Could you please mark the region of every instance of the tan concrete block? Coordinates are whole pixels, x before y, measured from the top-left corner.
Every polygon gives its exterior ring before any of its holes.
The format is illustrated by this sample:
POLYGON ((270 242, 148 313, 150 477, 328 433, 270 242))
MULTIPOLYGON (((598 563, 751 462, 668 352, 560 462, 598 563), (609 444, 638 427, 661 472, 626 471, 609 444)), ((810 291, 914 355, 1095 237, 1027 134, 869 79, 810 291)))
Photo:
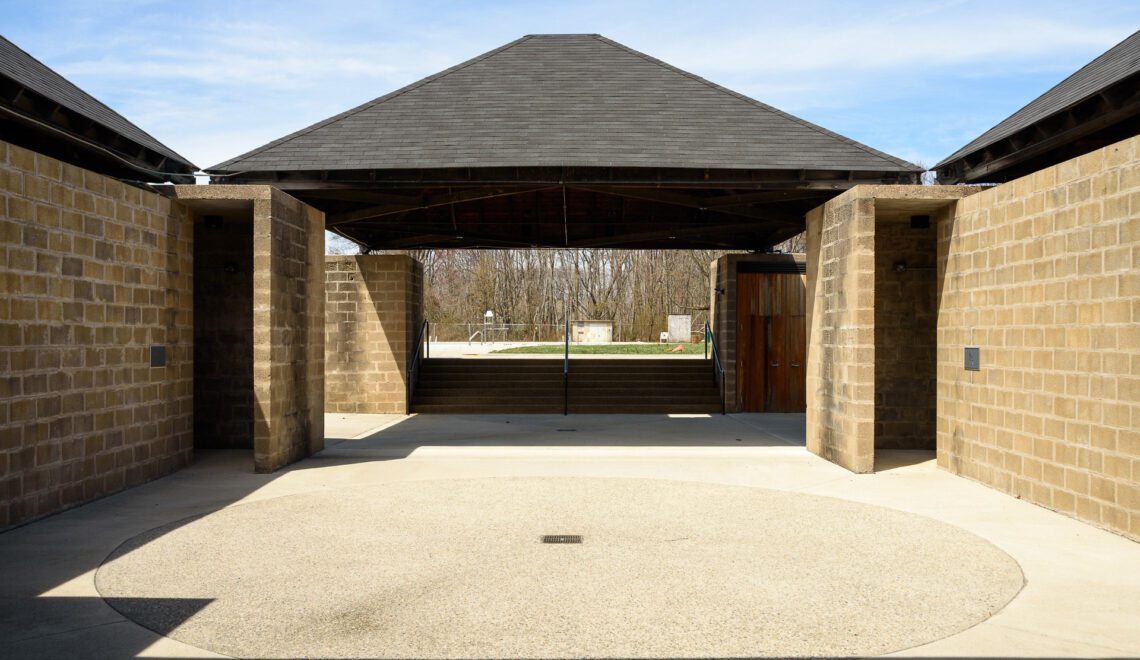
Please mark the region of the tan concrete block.
POLYGON ((1116 484, 1116 502, 1126 510, 1131 511, 1140 511, 1140 486, 1135 484, 1123 483, 1116 484))
POLYGON ((1071 514, 1075 513, 1076 503, 1075 494, 1062 490, 1053 490, 1052 507, 1056 510, 1065 513, 1071 514))
POLYGON ((1093 497, 1104 502, 1110 503, 1115 503, 1116 499, 1116 484, 1113 480, 1097 476, 1091 476, 1089 484, 1089 494, 1093 497))

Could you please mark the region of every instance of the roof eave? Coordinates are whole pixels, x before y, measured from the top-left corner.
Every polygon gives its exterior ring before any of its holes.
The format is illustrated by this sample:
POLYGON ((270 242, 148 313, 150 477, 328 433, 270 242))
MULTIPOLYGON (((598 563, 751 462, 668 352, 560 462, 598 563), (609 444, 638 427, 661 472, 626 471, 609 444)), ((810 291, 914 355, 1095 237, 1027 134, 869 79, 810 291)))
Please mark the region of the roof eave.
POLYGON ((986 181, 988 176, 1049 152, 1104 133, 1137 121, 1140 116, 1140 91, 1137 84, 1140 74, 1133 74, 1056 112, 1029 124, 1006 136, 956 152, 934 166, 941 180, 975 182, 986 181))
POLYGON ((142 144, 118 131, 54 101, 6 76, 0 76, 0 111, 8 119, 76 145, 81 148, 102 153, 103 157, 112 159, 156 182, 172 177, 192 181, 197 166, 165 147, 165 153, 142 144))

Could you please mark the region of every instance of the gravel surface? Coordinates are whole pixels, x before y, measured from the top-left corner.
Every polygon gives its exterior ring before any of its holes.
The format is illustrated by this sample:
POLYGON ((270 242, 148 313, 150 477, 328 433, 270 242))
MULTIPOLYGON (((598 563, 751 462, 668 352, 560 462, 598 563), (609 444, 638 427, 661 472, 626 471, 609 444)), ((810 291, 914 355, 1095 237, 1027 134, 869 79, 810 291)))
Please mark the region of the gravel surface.
POLYGON ((540 658, 609 657, 853 656, 885 653, 935 640, 975 625, 1003 607, 1024 585, 1018 563, 995 546, 961 529, 912 514, 835 499, 765 489, 637 479, 507 478, 392 483, 302 494, 230 507, 206 516, 161 527, 126 542, 109 557, 95 576, 99 592, 113 607, 144 626, 201 648, 238 657, 540 658), (543 534, 581 534, 582 545, 543 545, 543 534))

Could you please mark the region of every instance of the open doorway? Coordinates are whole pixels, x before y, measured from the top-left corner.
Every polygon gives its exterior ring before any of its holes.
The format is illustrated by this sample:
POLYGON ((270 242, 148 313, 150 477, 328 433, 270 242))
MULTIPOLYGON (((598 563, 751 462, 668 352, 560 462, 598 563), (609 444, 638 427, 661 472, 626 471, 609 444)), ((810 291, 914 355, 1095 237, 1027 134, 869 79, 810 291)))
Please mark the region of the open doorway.
POLYGON ((196 208, 194 222, 194 428, 195 448, 254 448, 253 300, 253 253, 252 203, 246 202, 228 202, 209 209, 196 208))
POLYGON ((876 214, 875 236, 874 327, 874 392, 875 404, 874 449, 936 450, 937 320, 937 238, 936 225, 927 213, 903 210, 879 210, 876 214))

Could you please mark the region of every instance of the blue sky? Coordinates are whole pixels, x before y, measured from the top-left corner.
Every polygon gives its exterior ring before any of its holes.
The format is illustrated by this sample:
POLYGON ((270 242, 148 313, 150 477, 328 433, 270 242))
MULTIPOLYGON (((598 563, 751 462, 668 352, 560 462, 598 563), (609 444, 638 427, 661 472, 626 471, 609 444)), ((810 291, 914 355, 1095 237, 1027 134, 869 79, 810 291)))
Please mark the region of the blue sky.
POLYGON ((1140 27, 1140 1, 1020 2, 711 2, 390 2, 201 0, 197 2, 93 0, 0 0, 0 33, 204 168, 529 33, 595 32, 894 155, 931 166, 1140 27))

